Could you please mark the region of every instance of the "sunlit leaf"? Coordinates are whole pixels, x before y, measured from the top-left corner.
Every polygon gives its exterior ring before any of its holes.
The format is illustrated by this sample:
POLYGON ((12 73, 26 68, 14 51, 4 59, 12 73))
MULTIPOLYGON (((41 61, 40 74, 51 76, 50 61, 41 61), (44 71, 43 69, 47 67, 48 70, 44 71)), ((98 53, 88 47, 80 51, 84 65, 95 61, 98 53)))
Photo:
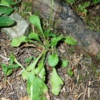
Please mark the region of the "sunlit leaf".
POLYGON ((81 5, 85 8, 90 6, 90 1, 86 2, 81 5))
POLYGON ((29 72, 28 71, 28 75, 25 70, 22 70, 22 78, 26 80, 28 80, 32 78, 33 79, 31 76, 33 76, 34 78, 35 73, 33 71, 29 72))
POLYGON ((39 41, 40 42, 41 41, 37 33, 33 33, 33 32, 29 34, 28 37, 29 39, 33 39, 39 41))
POLYGON ((58 63, 59 62, 59 58, 57 54, 51 54, 53 55, 49 55, 48 60, 48 62, 51 67, 55 67, 58 63))
POLYGON ((41 57, 42 57, 42 54, 40 54, 34 61, 34 62, 29 65, 26 69, 28 71, 34 70, 36 66, 36 65, 41 57))
POLYGON ((68 66, 68 60, 64 59, 66 60, 62 60, 62 67, 64 68, 68 66))
POLYGON ((78 11, 83 12, 85 8, 81 5, 78 6, 78 11))
POLYGON ((68 35, 65 39, 65 42, 70 45, 76 45, 77 43, 77 42, 73 37, 69 36, 68 35))
POLYGON ((11 69, 9 69, 6 74, 8 76, 12 74, 13 70, 11 69))
POLYGON ((16 38, 12 40, 11 45, 14 47, 16 47, 20 46, 21 43, 26 42, 27 42, 27 37, 25 36, 21 36, 20 38, 16 38))
POLYGON ((44 82, 45 80, 45 76, 46 72, 44 66, 38 75, 44 82))
POLYGON ((63 85, 64 84, 62 80, 58 75, 55 68, 53 68, 52 75, 50 81, 52 89, 52 93, 55 95, 58 95, 63 85))
POLYGON ((34 74, 39 74, 39 73, 42 69, 44 66, 44 60, 41 60, 38 65, 34 72, 36 73, 34 74))
POLYGON ((36 15, 31 15, 29 19, 31 23, 35 26, 43 33, 43 32, 40 21, 39 17, 36 15))
MULTIPOLYGON (((32 95, 31 94, 32 90, 31 92, 31 87, 33 83, 34 82, 36 77, 33 72, 28 72, 28 74, 26 74, 27 82, 27 91, 28 95, 32 95)), ((31 100, 32 100, 32 99, 31 98, 31 100)))
POLYGON ((61 36, 57 36, 59 37, 54 37, 51 41, 51 46, 55 47, 59 41, 64 37, 61 36))
POLYGON ((9 2, 8 4, 7 0, 2 0, 0 1, 0 5, 1 5, 5 6, 10 7, 9 2))
POLYGON ((34 81, 31 85, 30 91, 31 90, 30 96, 31 100, 47 100, 45 96, 45 93, 49 92, 48 91, 48 89, 46 85, 43 80, 37 77, 36 77, 34 81))

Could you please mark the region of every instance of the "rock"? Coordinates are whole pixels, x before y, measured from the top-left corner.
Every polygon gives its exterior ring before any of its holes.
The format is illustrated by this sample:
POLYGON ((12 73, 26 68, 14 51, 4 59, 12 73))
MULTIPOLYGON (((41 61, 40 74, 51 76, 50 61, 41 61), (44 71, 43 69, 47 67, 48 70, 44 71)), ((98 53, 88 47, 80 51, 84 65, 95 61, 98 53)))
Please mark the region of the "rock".
POLYGON ((3 32, 8 35, 9 38, 11 39, 16 38, 21 36, 26 35, 29 33, 29 23, 18 14, 16 13, 14 13, 10 15, 11 18, 16 21, 16 25, 15 25, 12 27, 3 28, 2 27, 1 32, 3 32))
MULTIPOLYGON (((98 32, 93 31, 88 29, 87 27, 81 18, 72 10, 70 6, 66 4, 59 0, 55 0, 54 3, 53 9, 52 16, 53 27, 57 30, 59 31, 59 30, 63 32, 64 33, 66 34, 64 35, 68 35, 72 36, 78 40, 78 45, 79 47, 93 55, 97 55, 100 50, 100 33, 98 32)), ((38 12, 41 18, 45 19, 49 19, 51 15, 52 1, 53 0, 33 0, 33 7, 32 11, 33 13, 37 13, 38 12)))

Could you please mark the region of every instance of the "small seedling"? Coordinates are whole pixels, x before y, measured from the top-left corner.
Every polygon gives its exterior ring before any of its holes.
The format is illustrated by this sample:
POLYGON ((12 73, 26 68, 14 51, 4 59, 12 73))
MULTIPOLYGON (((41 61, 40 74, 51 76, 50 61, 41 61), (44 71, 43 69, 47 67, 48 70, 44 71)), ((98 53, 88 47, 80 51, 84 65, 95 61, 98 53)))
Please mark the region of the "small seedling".
POLYGON ((82 4, 81 3, 78 7, 78 11, 84 13, 86 16, 87 12, 87 6, 88 8, 90 6, 90 2, 88 2, 90 1, 86 2, 82 4))
POLYGON ((10 56, 9 64, 3 64, 5 63, 1 64, 2 69, 4 73, 4 74, 8 76, 12 74, 14 70, 15 69, 19 67, 16 63, 15 65, 14 58, 13 60, 12 56, 10 56))
POLYGON ((69 68, 68 70, 68 74, 71 78, 74 74, 71 68, 69 68))
POLYGON ((63 60, 62 61, 62 67, 65 68, 67 67, 69 62, 67 62, 69 61, 65 59, 63 60))

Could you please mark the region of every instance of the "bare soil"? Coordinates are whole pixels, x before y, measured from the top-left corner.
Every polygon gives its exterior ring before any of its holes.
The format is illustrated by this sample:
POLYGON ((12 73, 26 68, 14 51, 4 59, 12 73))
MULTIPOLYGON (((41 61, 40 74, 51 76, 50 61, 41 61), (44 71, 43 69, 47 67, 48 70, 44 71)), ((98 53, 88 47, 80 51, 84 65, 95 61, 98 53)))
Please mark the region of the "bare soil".
MULTIPOLYGON (((100 65, 87 54, 88 55, 81 54, 83 53, 74 47, 71 47, 63 43, 58 47, 58 52, 59 50, 60 57, 62 57, 69 60, 69 64, 67 68, 59 68, 57 69, 58 73, 61 77, 64 80, 65 84, 63 87, 59 96, 53 96, 49 89, 49 93, 51 100, 100 100, 100 65), (73 77, 68 76, 67 72, 68 68, 72 68, 74 75, 73 77)), ((6 77, 3 72, 1 66, 0 67, 0 100, 28 100, 24 97, 27 97, 26 89, 26 85, 24 80, 22 80, 20 73, 21 69, 14 70, 14 71, 10 76, 6 77)), ((3 34, 1 34, 0 39, 0 63, 4 63, 7 64, 8 62, 7 57, 8 59, 12 51, 15 54, 18 60, 22 65, 26 67, 28 65, 26 64, 25 63, 25 59, 31 56, 36 57, 39 53, 40 52, 36 49, 38 48, 22 46, 24 47, 23 48, 19 47, 18 48, 14 48, 10 46, 10 40, 3 34)), ((48 70, 48 74, 52 69, 47 66, 48 70)), ((49 83, 48 81, 48 85, 49 87, 49 83)))

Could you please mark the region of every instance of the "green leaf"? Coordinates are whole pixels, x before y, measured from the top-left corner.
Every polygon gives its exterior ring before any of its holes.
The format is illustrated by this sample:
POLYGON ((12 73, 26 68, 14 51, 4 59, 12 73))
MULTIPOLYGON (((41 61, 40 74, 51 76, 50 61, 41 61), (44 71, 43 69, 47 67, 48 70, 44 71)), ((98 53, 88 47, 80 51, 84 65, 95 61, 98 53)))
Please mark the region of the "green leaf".
POLYGON ((12 40, 11 45, 11 46, 16 47, 20 46, 21 43, 26 42, 27 42, 27 37, 25 36, 21 36, 20 38, 16 38, 12 40))
POLYGON ((22 1, 20 0, 15 0, 17 1, 12 0, 8 0, 6 1, 10 4, 8 5, 15 5, 20 3, 22 1))
POLYGON ((30 91, 31 89, 30 98, 32 100, 46 100, 45 93, 49 92, 48 91, 48 89, 46 85, 43 80, 37 77, 36 77, 32 84, 31 85, 30 91))
POLYGON ((16 22, 7 16, 0 16, 0 27, 9 26, 13 25, 13 24, 16 22))
POLYGON ((29 65, 26 69, 28 71, 34 70, 36 66, 36 65, 41 57, 42 57, 42 54, 40 54, 35 60, 34 62, 29 65))
POLYGON ((58 63, 59 62, 59 58, 57 54, 51 54, 53 55, 49 55, 48 60, 48 62, 51 67, 55 67, 58 63))
POLYGON ((29 57, 25 59, 25 63, 29 64, 30 62, 33 58, 31 55, 30 57, 29 57))
POLYGON ((71 68, 69 68, 68 70, 68 74, 71 78, 74 74, 71 68))
POLYGON ((30 73, 29 71, 27 75, 26 73, 27 83, 27 92, 30 96, 31 92, 31 86, 35 80, 36 77, 32 71, 30 73))
POLYGON ((10 70, 8 69, 13 69, 13 65, 7 65, 7 69, 10 70))
POLYGON ((34 72, 37 74, 39 74, 39 73, 42 69, 44 66, 44 62, 45 61, 41 60, 38 65, 38 66, 35 70, 34 72))
POLYGON ((70 45, 76 45, 77 43, 77 42, 73 37, 69 36, 68 35, 65 39, 65 42, 70 45))
POLYGON ((75 3, 75 0, 66 0, 66 2, 71 3, 75 3))
POLYGON ((0 5, 1 5, 5 6, 10 7, 9 2, 8 4, 7 0, 1 0, 0 5))
POLYGON ((0 12, 0 16, 2 16, 4 14, 0 12))
POLYGON ((3 72, 6 74, 8 70, 7 65, 5 64, 1 64, 3 72))
POLYGON ((46 73, 44 66, 38 75, 43 81, 45 81, 45 77, 46 73))
POLYGON ((9 62, 11 66, 14 62, 15 58, 15 57, 13 53, 11 53, 9 62))
POLYGON ((22 69, 22 78, 26 80, 27 80, 31 79, 32 81, 35 75, 35 73, 33 71, 29 72, 28 71, 28 75, 25 70, 23 71, 22 69), (33 78, 32 79, 32 77, 33 77, 33 78))
POLYGON ((92 0, 93 3, 96 4, 100 3, 100 0, 92 0))
POLYGON ((29 19, 31 23, 35 26, 43 33, 43 32, 40 21, 39 17, 36 15, 31 15, 29 19))
POLYGON ((83 12, 84 11, 84 7, 81 5, 78 6, 78 11, 83 12))
POLYGON ((53 33, 50 33, 50 29, 46 29, 48 30, 44 31, 44 35, 47 37, 48 37, 53 33))
POLYGON ((87 13, 87 9, 84 9, 83 13, 86 14, 87 13))
POLYGON ((7 71, 7 76, 11 75, 13 71, 12 69, 11 69, 7 71))
POLYGON ((55 68, 53 68, 52 75, 50 81, 52 89, 52 93, 55 95, 58 95, 63 85, 64 84, 62 80, 58 75, 55 68))
POLYGON ((25 71, 23 71, 22 73, 22 77, 25 81, 25 79, 28 80, 28 77, 25 71))
POLYGON ((11 14, 13 12, 13 8, 2 6, 0 6, 0 13, 7 15, 11 14))
POLYGON ((19 65, 15 64, 11 67, 15 68, 19 68, 19 65))
POLYGON ((37 33, 33 33, 33 32, 29 34, 28 37, 29 39, 33 39, 38 41, 41 42, 41 41, 37 33))
POLYGON ((64 37, 61 36, 57 36, 59 37, 54 37, 51 41, 51 46, 55 47, 59 41, 64 37))
POLYGON ((90 6, 90 2, 89 1, 84 3, 81 5, 85 8, 90 6))
POLYGON ((64 68, 68 66, 68 60, 62 60, 62 67, 64 68))
POLYGON ((8 76, 11 74, 12 74, 13 70, 13 66, 11 65, 1 64, 3 72, 8 76))

